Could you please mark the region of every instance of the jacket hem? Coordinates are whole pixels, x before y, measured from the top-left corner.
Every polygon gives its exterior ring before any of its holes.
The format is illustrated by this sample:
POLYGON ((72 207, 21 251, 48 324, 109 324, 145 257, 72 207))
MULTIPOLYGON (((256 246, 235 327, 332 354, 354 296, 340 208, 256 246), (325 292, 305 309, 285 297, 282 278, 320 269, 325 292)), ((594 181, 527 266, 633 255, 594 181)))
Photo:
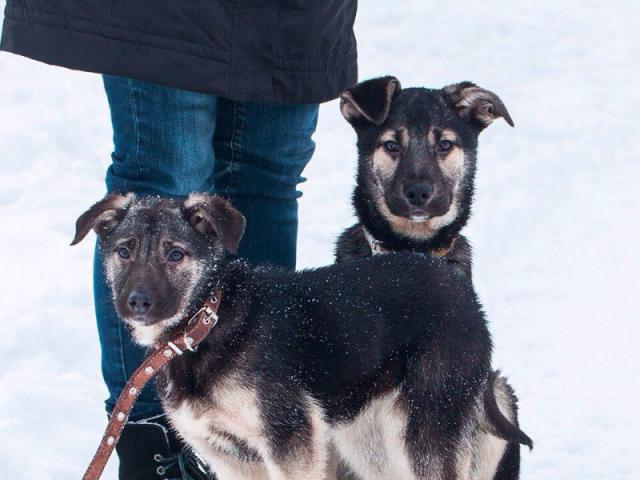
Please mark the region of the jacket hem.
POLYGON ((232 71, 230 61, 210 58, 170 48, 132 41, 45 23, 24 20, 5 16, 0 49, 46 63, 76 70, 126 77, 172 87, 212 94, 236 100, 271 103, 321 103, 336 98, 343 89, 357 82, 357 60, 355 51, 333 62, 336 66, 330 69, 318 70, 319 64, 308 66, 317 69, 297 70, 288 62, 263 71, 243 71, 240 65, 235 65, 232 71))

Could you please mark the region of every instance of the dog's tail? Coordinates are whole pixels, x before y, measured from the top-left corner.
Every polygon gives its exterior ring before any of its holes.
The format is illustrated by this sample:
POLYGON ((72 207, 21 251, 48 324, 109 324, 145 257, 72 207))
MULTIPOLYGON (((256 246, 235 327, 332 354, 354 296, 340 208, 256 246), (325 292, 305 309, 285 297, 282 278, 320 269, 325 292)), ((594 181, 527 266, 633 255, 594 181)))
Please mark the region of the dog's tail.
POLYGON ((517 398, 511 386, 500 375, 500 371, 492 371, 489 378, 488 388, 486 388, 484 398, 484 408, 487 419, 493 431, 492 433, 506 441, 519 443, 533 449, 533 440, 518 427, 517 416, 517 398), (507 419, 500 409, 496 399, 496 384, 501 387, 508 403, 509 403, 513 413, 514 423, 507 419))

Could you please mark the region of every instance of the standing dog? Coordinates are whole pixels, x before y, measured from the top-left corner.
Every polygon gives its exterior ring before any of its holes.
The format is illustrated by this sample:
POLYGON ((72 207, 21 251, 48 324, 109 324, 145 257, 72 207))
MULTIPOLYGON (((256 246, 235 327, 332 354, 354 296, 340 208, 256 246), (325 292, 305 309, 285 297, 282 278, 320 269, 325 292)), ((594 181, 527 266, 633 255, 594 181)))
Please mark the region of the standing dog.
MULTIPOLYGON (((393 77, 383 77, 364 82, 343 93, 341 100, 341 112, 357 133, 359 157, 357 181, 352 201, 360 222, 346 230, 338 239, 336 253, 337 262, 395 251, 414 251, 442 259, 459 272, 461 278, 471 279, 471 249, 469 243, 460 233, 470 215, 476 165, 477 138, 481 131, 496 119, 502 117, 513 127, 513 122, 505 106, 498 96, 469 82, 460 83, 437 90, 418 88, 401 89, 399 81, 393 77)), ((475 439, 475 454, 488 459, 481 464, 484 471, 474 471, 474 478, 510 480, 519 478, 520 453, 519 442, 530 446, 530 439, 520 432, 513 437, 511 425, 517 429, 517 399, 505 378, 495 371, 492 375, 494 390, 488 390, 487 429, 475 439)))
POLYGON ((491 342, 483 314, 470 282, 439 261, 409 253, 392 254, 300 272, 251 267, 241 261, 226 260, 226 252, 235 253, 244 229, 244 217, 227 202, 218 196, 192 195, 185 200, 110 195, 78 218, 73 245, 83 239, 92 228, 97 232, 102 260, 117 313, 139 344, 150 346, 175 334, 216 288, 222 292, 218 324, 194 352, 184 352, 159 373, 158 390, 168 416, 176 431, 215 469, 220 479, 320 480, 335 477, 327 462, 331 444, 353 471, 366 480, 412 479, 429 480, 471 479, 483 459, 473 455, 475 433, 484 428, 485 390, 491 387, 491 342))

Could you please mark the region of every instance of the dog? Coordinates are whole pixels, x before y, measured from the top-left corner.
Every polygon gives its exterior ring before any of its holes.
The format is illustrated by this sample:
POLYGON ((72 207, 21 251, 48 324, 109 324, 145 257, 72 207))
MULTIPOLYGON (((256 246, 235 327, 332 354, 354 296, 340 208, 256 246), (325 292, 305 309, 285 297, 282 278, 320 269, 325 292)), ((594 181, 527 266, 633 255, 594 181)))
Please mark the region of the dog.
POLYGON ((298 272, 269 267, 251 267, 242 260, 232 259, 244 230, 245 218, 222 197, 194 194, 182 199, 110 194, 90 208, 77 219, 74 246, 93 229, 97 233, 100 256, 117 313, 139 344, 150 347, 178 332, 212 292, 221 291, 218 324, 195 351, 178 356, 155 377, 164 409, 175 431, 214 468, 219 479, 319 480, 336 478, 330 451, 360 477, 370 480, 406 479, 435 480, 471 479, 486 459, 474 454, 474 442, 486 416, 486 389, 492 387, 491 341, 484 316, 471 283, 441 261, 411 253, 395 253, 298 272))
MULTIPOLYGON (((479 133, 496 119, 503 118, 510 126, 514 124, 502 100, 494 93, 469 82, 463 82, 436 90, 421 88, 402 89, 398 78, 388 76, 365 81, 341 94, 341 113, 356 131, 359 156, 357 182, 352 199, 359 222, 345 231, 338 239, 336 247, 336 262, 342 262, 388 252, 411 251, 442 259, 466 279, 472 279, 472 261, 470 244, 460 232, 467 222, 471 210, 479 133)), ((488 458, 481 466, 487 471, 474 471, 474 478, 519 479, 520 459, 519 443, 532 446, 530 439, 518 428, 517 399, 511 387, 498 371, 492 377, 494 389, 486 389, 488 403, 497 407, 487 408, 486 432, 479 432, 475 442, 477 454, 488 458)))

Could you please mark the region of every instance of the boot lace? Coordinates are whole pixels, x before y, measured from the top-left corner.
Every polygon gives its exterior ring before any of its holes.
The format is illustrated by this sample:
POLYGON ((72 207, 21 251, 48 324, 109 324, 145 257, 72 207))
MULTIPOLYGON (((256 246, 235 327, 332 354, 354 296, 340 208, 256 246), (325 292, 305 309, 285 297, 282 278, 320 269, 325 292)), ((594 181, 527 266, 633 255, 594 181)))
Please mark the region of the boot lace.
POLYGON ((156 469, 156 473, 165 480, 202 480, 216 478, 210 476, 208 468, 204 462, 194 453, 188 447, 184 446, 181 451, 173 455, 166 457, 160 454, 155 454, 154 459, 159 465, 156 469), (175 478, 171 478, 164 476, 171 470, 176 470, 176 467, 181 477, 175 478))

